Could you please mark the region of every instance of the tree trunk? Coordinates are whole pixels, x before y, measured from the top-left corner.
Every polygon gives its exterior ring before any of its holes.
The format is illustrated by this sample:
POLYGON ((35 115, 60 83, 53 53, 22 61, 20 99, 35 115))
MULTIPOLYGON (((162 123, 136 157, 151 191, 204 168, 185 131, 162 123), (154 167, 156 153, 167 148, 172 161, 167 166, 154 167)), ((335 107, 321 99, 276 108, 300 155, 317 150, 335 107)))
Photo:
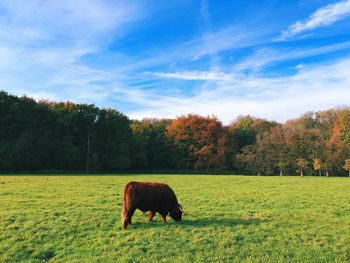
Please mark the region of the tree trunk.
POLYGON ((88 129, 87 140, 87 150, 86 165, 86 171, 88 174, 89 170, 89 166, 90 152, 90 132, 88 129))
POLYGON ((322 176, 321 171, 320 169, 319 172, 319 176, 322 176))
POLYGON ((280 169, 280 176, 283 176, 283 171, 284 170, 280 169))
POLYGON ((326 172, 326 177, 329 177, 329 173, 327 169, 326 172))
POLYGON ((349 178, 350 176, 350 169, 349 171, 349 178))
POLYGON ((303 176, 303 170, 301 170, 301 176, 303 176))

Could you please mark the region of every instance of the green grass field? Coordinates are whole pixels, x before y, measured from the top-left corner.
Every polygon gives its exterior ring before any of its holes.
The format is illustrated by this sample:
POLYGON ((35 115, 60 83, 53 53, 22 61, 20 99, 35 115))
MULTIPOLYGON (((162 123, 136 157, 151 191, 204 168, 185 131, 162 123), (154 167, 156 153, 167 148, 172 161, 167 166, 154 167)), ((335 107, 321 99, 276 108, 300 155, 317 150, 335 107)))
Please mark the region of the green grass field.
POLYGON ((350 262, 350 178, 288 177, 261 177, 189 175, 159 175, 131 176, 0 176, 0 262, 36 261, 77 262, 153 262, 157 261, 170 262, 211 262, 215 261, 234 262, 241 261, 256 262, 350 262), (177 223, 169 218, 168 223, 164 225, 158 214, 151 223, 146 223, 147 215, 137 210, 133 219, 133 225, 125 231, 121 230, 120 214, 122 202, 122 190, 124 185, 131 180, 142 181, 158 181, 168 183, 174 190, 186 213, 183 222, 177 223))

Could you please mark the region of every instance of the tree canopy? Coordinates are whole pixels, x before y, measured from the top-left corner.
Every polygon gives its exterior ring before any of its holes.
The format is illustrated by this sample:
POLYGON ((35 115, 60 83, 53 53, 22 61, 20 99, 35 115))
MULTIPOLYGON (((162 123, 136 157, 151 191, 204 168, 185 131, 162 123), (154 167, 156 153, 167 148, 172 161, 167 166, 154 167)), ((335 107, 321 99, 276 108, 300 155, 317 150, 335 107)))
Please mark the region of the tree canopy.
POLYGON ((229 125, 224 125, 216 116, 204 116, 190 114, 171 119, 157 119, 131 120, 123 114, 113 109, 101 109, 94 105, 65 102, 36 101, 27 97, 18 97, 10 95, 5 92, 0 92, 0 171, 5 172, 38 171, 147 171, 165 170, 174 171, 196 171, 270 175, 345 175, 349 169, 350 149, 350 108, 341 108, 318 112, 308 112, 298 118, 283 123, 247 116, 240 116, 229 125))

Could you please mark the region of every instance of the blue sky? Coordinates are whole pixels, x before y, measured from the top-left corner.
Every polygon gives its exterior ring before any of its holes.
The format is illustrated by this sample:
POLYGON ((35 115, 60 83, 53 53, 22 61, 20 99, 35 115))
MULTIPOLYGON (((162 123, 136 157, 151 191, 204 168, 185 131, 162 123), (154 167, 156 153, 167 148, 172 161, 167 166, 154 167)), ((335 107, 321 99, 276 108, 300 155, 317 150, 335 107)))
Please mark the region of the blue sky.
POLYGON ((335 1, 315 0, 216 1, 212 0, 194 1, 181 0, 173 1, 51 0, 5 0, 0 2, 0 89, 16 95, 27 95, 37 99, 45 99, 92 103, 98 106, 115 108, 132 118, 157 117, 174 117, 189 113, 218 116, 224 123, 228 123, 240 115, 250 114, 255 116, 282 121, 296 117, 307 111, 316 111, 350 104, 350 0, 335 1))

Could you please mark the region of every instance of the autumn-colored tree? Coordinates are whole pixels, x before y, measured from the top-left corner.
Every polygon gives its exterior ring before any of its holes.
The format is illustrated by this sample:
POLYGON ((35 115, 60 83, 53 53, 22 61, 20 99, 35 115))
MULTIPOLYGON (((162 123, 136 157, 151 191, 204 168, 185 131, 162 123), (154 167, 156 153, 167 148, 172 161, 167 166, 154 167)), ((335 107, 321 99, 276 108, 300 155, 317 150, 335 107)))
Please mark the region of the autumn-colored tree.
POLYGON ((350 178, 350 159, 346 159, 343 167, 344 170, 348 171, 349 175, 350 178))
POLYGON ((314 170, 319 173, 319 176, 323 175, 321 173, 321 160, 319 159, 314 159, 313 166, 314 170))
POLYGON ((249 161, 254 162, 249 166, 254 165, 258 167, 262 174, 277 174, 286 173, 293 174, 299 168, 294 160, 298 158, 302 158, 306 160, 311 160, 318 156, 324 156, 324 136, 320 131, 320 125, 314 114, 309 113, 298 119, 292 120, 282 125, 272 125, 270 129, 259 135, 256 139, 255 144, 248 148, 254 152, 244 151, 239 156, 239 160, 244 162, 249 161), (243 153, 251 155, 251 157, 244 158, 243 153), (283 163, 283 169, 281 166, 283 163))
POLYGON ((167 128, 167 132, 177 148, 184 153, 181 164, 186 166, 178 168, 188 168, 214 170, 224 169, 226 166, 226 145, 228 138, 228 131, 216 117, 209 117, 211 116, 203 117, 198 115, 191 114, 179 117, 173 121, 167 128))
POLYGON ((233 130, 234 137, 238 143, 240 151, 240 153, 236 154, 235 165, 239 172, 245 174, 259 174, 268 175, 275 174, 278 160, 280 158, 276 155, 281 155, 279 149, 280 143, 274 143, 275 138, 279 140, 278 136, 274 137, 275 131, 280 125, 275 122, 271 122, 263 119, 259 119, 248 116, 239 117, 238 119, 229 126, 230 130, 233 130), (273 134, 270 136, 270 132, 273 134))
POLYGON ((286 141, 285 132, 284 128, 280 125, 273 127, 267 132, 266 132, 260 136, 257 141, 258 148, 257 150, 258 156, 265 161, 261 161, 262 165, 266 166, 265 170, 270 170, 270 173, 275 174, 280 173, 278 174, 282 175, 286 174, 289 160, 287 153, 286 141))
POLYGON ((130 120, 124 115, 114 109, 101 109, 92 105, 67 102, 53 102, 46 100, 37 101, 27 97, 16 97, 0 90, 0 172, 9 172, 47 170, 85 171, 117 171, 129 169, 143 170, 172 169, 194 169, 212 171, 231 171, 244 174, 279 175, 309 174, 313 170, 322 175, 323 171, 327 175, 343 175, 345 170, 349 171, 350 141, 350 107, 317 112, 308 112, 300 117, 282 124, 249 116, 240 116, 228 126, 224 126, 216 117, 193 115, 181 116, 174 120, 149 119, 140 121, 130 120))
POLYGON ((248 115, 246 116, 240 116, 234 121, 229 126, 230 130, 233 134, 235 139, 238 143, 239 149, 241 149, 245 146, 254 144, 259 137, 271 128, 278 125, 273 120, 272 122, 264 119, 256 118, 248 115))
POLYGON ((340 114, 338 119, 335 124, 339 126, 340 137, 341 139, 344 143, 350 144, 350 109, 346 108, 340 112, 340 114))
POLYGON ((342 173, 343 160, 349 156, 350 152, 350 108, 340 109, 336 119, 333 125, 332 133, 326 144, 327 158, 331 167, 332 171, 338 174, 342 173))
POLYGON ((306 168, 307 168, 308 164, 307 160, 306 160, 303 158, 298 158, 297 161, 297 165, 299 169, 300 173, 300 176, 304 176, 304 173, 303 173, 306 168))

